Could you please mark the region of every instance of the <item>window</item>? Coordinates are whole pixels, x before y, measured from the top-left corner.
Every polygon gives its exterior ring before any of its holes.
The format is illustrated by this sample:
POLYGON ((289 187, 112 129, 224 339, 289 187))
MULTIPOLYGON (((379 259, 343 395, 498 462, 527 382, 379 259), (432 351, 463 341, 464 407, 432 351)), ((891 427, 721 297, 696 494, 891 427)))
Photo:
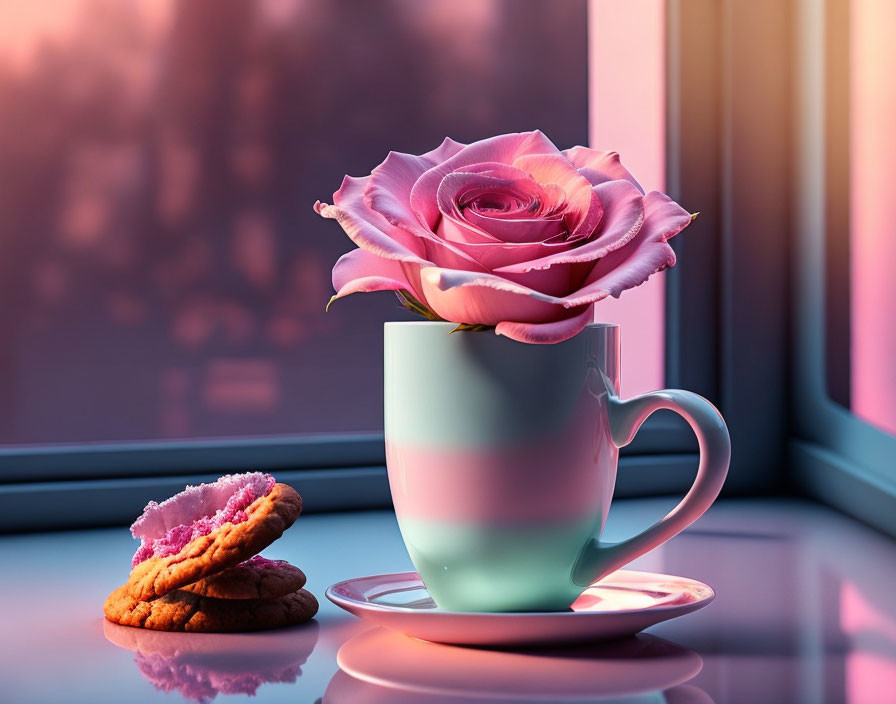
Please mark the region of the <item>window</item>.
POLYGON ((800 131, 797 191, 799 196, 796 268, 796 420, 799 437, 792 447, 797 475, 807 491, 885 530, 896 533, 896 478, 893 474, 896 379, 893 315, 896 296, 888 270, 896 261, 891 225, 884 216, 886 204, 891 198, 886 169, 896 154, 896 145, 887 126, 896 95, 885 69, 892 49, 886 35, 896 24, 896 14, 890 4, 863 0, 829 0, 825 3, 799 2, 798 68, 803 91, 797 113, 800 131))
POLYGON ((4 8, 0 24, 17 29, 18 54, 0 77, 0 133, 4 260, 2 395, 0 445, 382 432, 382 322, 406 315, 391 295, 355 296, 323 312, 331 292, 330 269, 339 255, 354 247, 335 224, 320 219, 310 208, 317 198, 328 199, 346 173, 365 175, 392 149, 417 153, 433 148, 446 135, 468 142, 493 134, 541 127, 561 146, 587 143, 586 0, 551 3, 504 0, 393 0, 384 2, 128 3, 87 0, 69 3, 63 20, 52 6, 4 8))
MULTIPOLYGON (((687 139, 673 127, 703 123, 679 113, 693 103, 671 98, 689 82, 673 72, 666 53, 680 51, 680 39, 668 44, 670 17, 662 0, 619 3, 597 0, 369 0, 156 3, 71 0, 63 4, 0 8, 0 23, 14 48, 0 63, 0 246, 0 312, 5 336, 0 348, 0 478, 0 499, 14 502, 10 481, 101 480, 125 492, 125 482, 256 467, 287 471, 355 468, 366 481, 382 481, 382 322, 409 316, 389 294, 348 297, 324 313, 332 263, 353 246, 335 224, 316 217, 310 205, 335 191, 345 173, 365 175, 392 149, 418 153, 434 147, 446 134, 465 142, 503 132, 541 128, 560 146, 582 144, 617 149, 647 189, 667 190, 689 208, 713 211, 715 194, 685 175, 705 171, 705 155, 669 161, 687 139)), ((700 263, 717 255, 715 214, 698 221, 693 243, 677 244, 687 275, 670 272, 599 307, 598 319, 623 323, 623 395, 631 395, 669 383, 715 397, 715 317, 705 293, 715 286, 713 268, 700 263)), ((631 482, 620 474, 620 491, 676 491, 687 487, 695 465, 695 443, 680 418, 654 416, 627 450, 627 463, 642 470, 631 482)), ((332 486, 331 475, 304 473, 332 486)))
POLYGON ((837 92, 838 103, 828 102, 839 131, 829 130, 828 148, 844 158, 831 166, 829 178, 836 179, 839 195, 830 195, 833 220, 829 229, 828 266, 829 279, 827 328, 828 384, 831 397, 851 410, 858 417, 891 434, 896 434, 896 317, 896 279, 891 275, 896 266, 896 230, 887 214, 892 191, 889 169, 896 160, 896 141, 889 120, 896 111, 896 89, 886 68, 896 63, 896 50, 888 38, 896 24, 896 5, 868 0, 852 0, 840 11, 847 13, 846 30, 839 35, 837 60, 840 64, 828 79, 829 90, 837 92))
MULTIPOLYGON (((666 67, 665 0, 641 0, 623 3, 598 0, 591 3, 589 9, 589 100, 590 142, 593 147, 618 150, 645 190, 666 190, 666 67)), ((626 292, 620 298, 604 301, 595 308, 597 321, 617 323, 622 326, 622 370, 621 391, 624 397, 664 387, 665 378, 665 272, 661 272, 641 286, 626 292)))

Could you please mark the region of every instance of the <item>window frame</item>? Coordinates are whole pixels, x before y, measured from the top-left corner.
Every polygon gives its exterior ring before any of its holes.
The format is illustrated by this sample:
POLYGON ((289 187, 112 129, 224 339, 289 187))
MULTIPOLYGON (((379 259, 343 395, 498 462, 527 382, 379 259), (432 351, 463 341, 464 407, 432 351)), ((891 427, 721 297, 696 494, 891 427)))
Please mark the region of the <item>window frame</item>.
MULTIPOLYGON (((743 58, 748 54, 747 35, 737 27, 732 15, 748 13, 731 0, 668 0, 666 6, 667 190, 672 197, 703 212, 685 235, 671 241, 680 260, 666 275, 666 385, 694 390, 718 405, 733 431, 734 455, 725 492, 731 494, 765 492, 779 483, 783 442, 784 371, 777 359, 749 360, 765 382, 757 385, 735 371, 753 354, 734 321, 759 300, 770 316, 755 320, 761 338, 780 344, 786 337, 779 295, 786 278, 772 271, 775 284, 757 294, 750 276, 732 267, 733 261, 757 261, 758 254, 742 231, 764 227, 762 238, 770 241, 779 237, 784 203, 773 203, 762 213, 749 214, 752 204, 747 184, 757 164, 737 165, 736 144, 751 126, 733 107, 731 86, 753 70, 743 58), (743 426, 756 440, 739 443, 738 428, 743 426), (737 57, 728 44, 742 37, 737 57), (757 418, 756 403, 771 409, 757 418), (710 28, 695 34, 692 27, 710 28)), ((273 471, 305 493, 307 511, 383 507, 390 505, 382 433, 274 437, 10 447, 0 449, 0 532, 41 528, 82 527, 126 522, 150 498, 223 473, 252 469, 273 471), (58 515, 46 519, 29 515, 25 496, 53 496, 58 515), (93 501, 63 499, 91 495, 93 501)), ((633 443, 623 449, 616 495, 631 496, 682 492, 690 488, 697 465, 697 444, 684 420, 663 411, 647 420, 633 443)), ((754 80, 748 99, 761 100, 768 87, 754 80)), ((782 12, 771 2, 759 15, 768 23, 782 12)), ((773 125, 777 110, 762 125, 773 125)))
POLYGON ((828 342, 825 303, 830 295, 828 258, 832 252, 849 251, 849 189, 842 172, 848 165, 848 123, 835 100, 849 95, 843 84, 849 78, 835 62, 848 55, 848 0, 827 0, 823 3, 798 0, 797 68, 801 86, 795 123, 797 161, 794 180, 798 205, 794 240, 799 256, 794 257, 794 319, 793 380, 795 436, 789 447, 795 481, 804 492, 896 536, 896 482, 892 459, 896 454, 896 438, 864 421, 831 397, 827 384, 828 356, 837 352, 828 342))
POLYGON ((703 212, 685 236, 672 241, 681 258, 671 271, 668 314, 670 383, 701 392, 717 404, 730 429, 733 458, 723 494, 768 494, 781 492, 788 484, 785 450, 790 434, 789 378, 791 186, 792 11, 789 3, 773 0, 745 3, 734 0, 668 0, 670 121, 669 194, 687 204, 699 203, 703 212))

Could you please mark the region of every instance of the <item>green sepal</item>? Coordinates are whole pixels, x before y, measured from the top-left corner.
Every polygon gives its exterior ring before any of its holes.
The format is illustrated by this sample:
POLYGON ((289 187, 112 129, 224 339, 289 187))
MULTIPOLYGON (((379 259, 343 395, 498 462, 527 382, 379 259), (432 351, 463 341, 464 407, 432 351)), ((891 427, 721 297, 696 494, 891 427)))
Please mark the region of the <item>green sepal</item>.
POLYGON ((415 298, 407 290, 397 290, 396 293, 403 307, 412 312, 418 314, 431 321, 441 321, 442 319, 422 303, 415 298))
POLYGON ((461 323, 451 330, 449 334, 465 331, 474 332, 479 332, 494 331, 496 326, 492 326, 480 324, 473 324, 461 323))

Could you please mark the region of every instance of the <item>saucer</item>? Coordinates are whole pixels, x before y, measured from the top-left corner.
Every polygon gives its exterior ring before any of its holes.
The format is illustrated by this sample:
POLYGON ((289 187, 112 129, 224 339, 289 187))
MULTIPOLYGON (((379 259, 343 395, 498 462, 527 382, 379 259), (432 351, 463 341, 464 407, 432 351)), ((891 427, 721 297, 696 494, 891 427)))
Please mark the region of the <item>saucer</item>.
POLYGON ((567 612, 533 612, 489 613, 444 611, 435 605, 417 572, 408 572, 350 579, 331 586, 326 593, 328 599, 345 610, 379 625, 422 640, 459 645, 497 646, 558 645, 613 639, 633 635, 654 624, 695 611, 709 604, 715 596, 709 585, 688 578, 620 569, 589 587, 576 600, 567 612))

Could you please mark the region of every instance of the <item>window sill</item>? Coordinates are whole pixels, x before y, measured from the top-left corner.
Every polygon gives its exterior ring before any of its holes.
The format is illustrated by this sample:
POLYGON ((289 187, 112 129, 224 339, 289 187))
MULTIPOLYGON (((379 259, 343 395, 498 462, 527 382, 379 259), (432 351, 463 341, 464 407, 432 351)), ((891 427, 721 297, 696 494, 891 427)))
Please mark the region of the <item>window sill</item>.
MULTIPOLYGON (((214 481, 218 474, 192 474, 158 477, 120 478, 0 484, 0 533, 128 525, 150 500, 159 500, 182 490, 185 485, 214 481)), ((390 508, 391 502, 385 466, 369 466, 285 471, 275 471, 277 479, 295 487, 305 499, 304 513, 315 513, 338 510, 390 508)), ((615 495, 623 497, 684 493, 692 483, 697 465, 696 454, 684 454, 629 456, 620 458, 615 495)))
MULTIPOLYGON (((864 701, 881 701, 876 678, 859 676, 864 665, 875 664, 891 678, 896 671, 896 607, 891 597, 896 575, 895 543, 833 511, 807 502, 775 500, 722 500, 692 528, 632 564, 633 568, 690 576, 708 582, 717 592, 716 601, 705 610, 656 626, 649 632, 699 654, 703 668, 693 679, 666 692, 687 693, 692 701, 842 701, 855 695, 864 701)), ((160 695, 142 675, 134 654, 112 644, 104 637, 101 610, 105 595, 125 578, 134 544, 125 528, 0 537, 0 561, 16 569, 3 571, 0 619, 17 644, 0 663, 0 680, 10 701, 53 701, 63 692, 68 699, 82 701, 156 701, 160 695), (59 598, 60 575, 64 575, 64 598, 59 598)), ((261 684, 255 700, 330 701, 338 671, 335 655, 342 643, 370 627, 322 598, 328 585, 349 577, 411 569, 393 516, 389 510, 305 516, 267 554, 289 560, 307 572, 309 589, 322 601, 316 625, 251 638, 255 648, 268 638, 290 639, 302 667, 293 683, 261 684)), ((619 540, 648 525, 674 504, 675 498, 626 500, 615 503, 605 534, 609 540, 619 540)), ((384 701, 424 701, 402 691, 370 691, 384 701)), ((573 651, 582 666, 594 667, 595 648, 573 651)), ((662 665, 643 660, 633 665, 648 670, 662 665)), ((563 650, 542 655, 566 661, 563 650)))

